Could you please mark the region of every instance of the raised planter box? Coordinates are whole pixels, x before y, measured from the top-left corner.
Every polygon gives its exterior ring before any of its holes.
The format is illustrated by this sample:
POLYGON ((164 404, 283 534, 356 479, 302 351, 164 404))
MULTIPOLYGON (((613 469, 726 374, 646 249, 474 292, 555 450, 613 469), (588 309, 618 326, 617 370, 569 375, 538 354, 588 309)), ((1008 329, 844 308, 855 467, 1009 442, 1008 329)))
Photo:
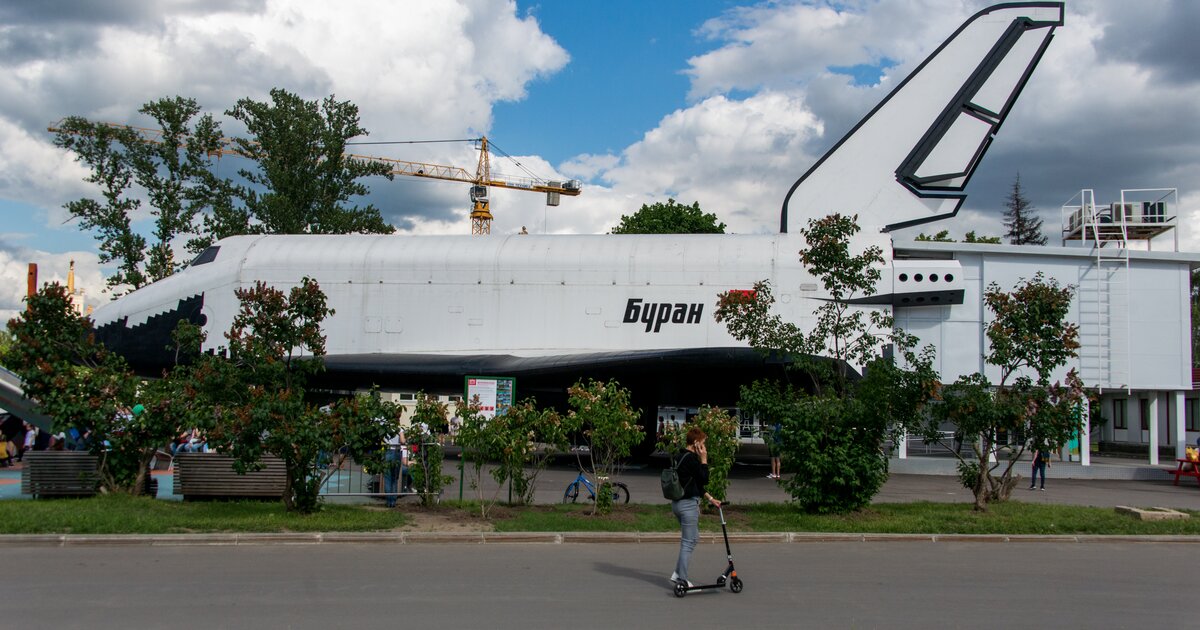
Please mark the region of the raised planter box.
POLYGON ((219 453, 177 453, 174 459, 174 472, 175 494, 181 494, 184 500, 225 499, 251 498, 278 499, 282 497, 286 483, 286 469, 281 459, 268 455, 263 457, 264 469, 239 475, 233 468, 233 458, 219 453))
POLYGON ((37 498, 56 496, 65 497, 92 496, 96 494, 99 482, 97 456, 81 451, 29 451, 23 458, 24 464, 21 476, 21 492, 37 498))

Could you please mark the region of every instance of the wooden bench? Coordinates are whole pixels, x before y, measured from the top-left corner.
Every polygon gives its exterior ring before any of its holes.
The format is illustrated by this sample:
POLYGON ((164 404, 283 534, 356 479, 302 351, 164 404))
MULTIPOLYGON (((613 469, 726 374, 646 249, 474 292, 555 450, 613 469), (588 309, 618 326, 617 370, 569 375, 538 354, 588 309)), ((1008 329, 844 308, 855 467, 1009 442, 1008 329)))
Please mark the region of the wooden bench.
POLYGON ((263 457, 264 469, 240 475, 233 468, 233 458, 219 453, 177 453, 174 458, 174 493, 182 495, 184 500, 256 498, 269 499, 281 499, 285 488, 287 474, 284 462, 275 456, 267 455, 263 457))
POLYGON ((24 465, 21 475, 21 492, 37 498, 53 496, 68 497, 91 496, 96 494, 99 481, 97 456, 84 451, 30 451, 23 456, 24 465))
POLYGON ((1199 485, 1200 483, 1200 462, 1196 462, 1185 458, 1177 458, 1177 468, 1173 471, 1168 471, 1175 476, 1174 485, 1178 485, 1181 476, 1190 476, 1196 478, 1199 485))

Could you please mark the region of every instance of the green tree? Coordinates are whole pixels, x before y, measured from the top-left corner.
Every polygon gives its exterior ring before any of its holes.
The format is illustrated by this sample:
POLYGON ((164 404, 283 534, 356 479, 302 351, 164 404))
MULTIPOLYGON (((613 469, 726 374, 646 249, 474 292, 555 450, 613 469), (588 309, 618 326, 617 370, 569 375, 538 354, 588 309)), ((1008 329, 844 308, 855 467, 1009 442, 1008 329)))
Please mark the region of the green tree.
POLYGON ((372 394, 341 400, 329 408, 321 408, 305 399, 307 379, 322 368, 326 342, 320 326, 325 318, 333 313, 317 283, 306 277, 287 294, 260 281, 250 288, 235 290, 241 306, 227 335, 228 347, 199 360, 185 396, 199 410, 198 417, 209 419, 199 425, 207 431, 209 443, 233 456, 239 473, 259 467, 264 453, 281 458, 287 471, 283 502, 288 511, 311 512, 319 509, 319 491, 328 474, 328 456, 345 450, 354 460, 382 469, 381 448, 386 437, 399 431, 399 413, 372 394))
POLYGON ((124 286, 134 289, 174 273, 184 264, 175 259, 173 248, 178 237, 195 232, 195 215, 211 204, 211 157, 220 146, 220 127, 208 114, 197 117, 201 109, 196 100, 177 97, 153 100, 140 108, 139 113, 153 118, 158 129, 144 133, 127 127, 116 127, 78 117, 69 117, 61 123, 55 137, 55 145, 68 150, 91 171, 85 181, 99 186, 102 200, 85 198, 69 202, 64 206, 84 230, 95 230, 102 263, 116 263, 117 271, 106 282, 113 289, 124 286), (131 217, 140 208, 142 196, 148 201, 155 220, 151 242, 133 230, 131 217))
POLYGON ((783 470, 794 474, 781 482, 802 509, 812 512, 844 512, 865 506, 887 477, 887 459, 882 450, 886 439, 919 416, 937 378, 932 368, 932 349, 914 353, 915 338, 896 329, 890 313, 850 305, 851 299, 872 294, 884 259, 877 246, 852 255, 849 244, 859 229, 855 218, 835 214, 811 221, 803 233, 808 244, 799 253, 808 270, 822 282, 829 298, 816 308, 817 320, 809 333, 771 312, 774 300, 768 281, 757 282, 753 290, 722 293, 714 316, 736 337, 765 354, 786 357, 793 369, 807 373, 814 387, 811 395, 779 382, 761 382, 744 389, 738 406, 764 423, 779 423, 783 470), (900 367, 880 356, 883 344, 889 342, 904 362, 900 367), (858 380, 849 365, 865 365, 865 375, 858 380))
POLYGON ((618 225, 612 228, 611 234, 668 234, 725 233, 726 224, 718 221, 716 214, 702 212, 698 201, 689 206, 677 203, 674 199, 670 199, 665 203, 660 202, 642 206, 634 215, 623 215, 618 225))
POLYGON ((237 233, 300 234, 390 233, 395 229, 383 220, 378 209, 371 205, 348 205, 351 198, 367 194, 368 188, 358 180, 363 177, 377 175, 392 179, 391 166, 382 162, 351 157, 345 153, 347 141, 368 134, 360 125, 357 105, 330 96, 319 102, 305 100, 283 89, 272 89, 270 102, 259 102, 245 97, 225 113, 246 125, 250 137, 233 140, 238 152, 255 162, 254 169, 240 169, 239 174, 250 184, 236 188, 236 195, 244 205, 244 213, 223 212, 209 227, 222 229, 212 234, 214 239, 237 233), (245 224, 236 223, 244 217, 245 224))
POLYGON ((1005 202, 1004 223, 1006 230, 1005 236, 1009 239, 1010 244, 1021 245, 1046 245, 1046 237, 1042 232, 1043 220, 1037 216, 1034 206, 1025 196, 1020 183, 1019 173, 1015 178, 1011 189, 1005 202))
POLYGON ((479 502, 481 518, 486 518, 490 510, 498 500, 505 476, 504 463, 509 438, 499 425, 482 413, 478 396, 474 396, 471 400, 459 402, 456 413, 460 420, 456 441, 462 447, 462 458, 470 464, 470 484, 479 502), (490 497, 485 494, 482 478, 485 467, 492 461, 497 461, 501 464, 493 469, 492 473, 497 482, 497 486, 490 497))
POLYGON ((1084 396, 1083 385, 1073 369, 1062 383, 1049 383, 1052 372, 1066 365, 1078 350, 1078 326, 1066 321, 1074 291, 1039 273, 1032 279, 1023 281, 1008 293, 992 282, 983 299, 994 318, 985 330, 990 345, 984 361, 999 368, 1000 380, 994 386, 984 374, 974 373, 942 388, 942 403, 935 405, 920 431, 928 443, 941 440, 941 425, 952 422, 960 438, 973 439, 971 458, 964 457, 954 448, 949 449, 958 457, 961 482, 973 491, 976 510, 986 511, 989 503, 1006 500, 1015 485, 1014 465, 1027 449, 1039 446, 1057 450, 1082 427, 1079 406, 1084 396), (1003 447, 1008 457, 990 461, 1003 447))
POLYGON ((964 242, 967 243, 990 244, 1001 244, 1001 239, 997 236, 977 236, 974 231, 968 231, 964 237, 964 242))
POLYGON ((12 345, 12 336, 7 332, 7 328, 0 330, 0 366, 7 366, 8 364, 6 358, 8 352, 12 345))
POLYGON ((697 427, 705 432, 709 475, 709 479, 706 489, 715 498, 723 502, 727 499, 728 478, 739 444, 738 432, 741 425, 736 416, 722 409, 702 405, 697 415, 685 425, 668 424, 655 447, 678 456, 686 448, 686 433, 692 427, 697 427))
POLYGON ((499 465, 493 473, 499 485, 510 480, 517 502, 528 505, 533 503, 537 480, 546 467, 554 453, 566 451, 570 447, 568 426, 561 415, 551 408, 539 409, 535 399, 527 399, 516 405, 510 406, 504 414, 491 419, 492 428, 501 435, 501 442, 506 444, 498 460, 499 465))
POLYGON ((452 477, 443 474, 443 451, 439 436, 444 434, 448 426, 448 405, 438 400, 437 396, 418 392, 410 427, 406 433, 409 442, 418 446, 416 457, 410 464, 414 487, 418 489, 422 506, 432 506, 439 502, 443 488, 452 481, 452 477))
MULTIPOLYGON (((964 236, 963 242, 967 243, 988 244, 1000 244, 1001 240, 1000 237, 992 236, 978 236, 975 231, 969 231, 964 236)), ((954 238, 950 238, 948 230, 943 230, 932 236, 922 233, 917 234, 914 240, 921 242, 956 242, 954 238)))
POLYGON ((1191 319, 1192 341, 1192 359, 1191 363, 1192 367, 1200 367, 1200 269, 1191 271, 1190 288, 1191 319))
POLYGON ((597 485, 593 514, 610 511, 612 501, 611 478, 617 474, 622 460, 630 455, 634 446, 641 443, 645 433, 637 422, 641 411, 631 408, 629 391, 613 380, 606 382, 587 380, 578 382, 568 389, 568 403, 570 407, 566 420, 569 431, 581 430, 589 452, 589 470, 597 485))
MULTIPOLYGON (((7 355, 8 366, 20 377, 24 391, 54 423, 53 431, 67 432, 73 429, 82 436, 87 450, 98 456, 101 487, 104 491, 140 494, 145 491, 148 464, 157 447, 167 443, 178 431, 170 416, 144 412, 145 407, 137 403, 138 399, 157 400, 155 392, 168 385, 143 384, 122 359, 95 341, 91 321, 76 312, 64 287, 54 282, 27 299, 28 308, 7 324, 14 341, 7 355)), ((178 384, 175 380, 164 378, 162 384, 178 384)))
POLYGON ((948 230, 943 230, 932 236, 930 236, 922 232, 917 235, 914 240, 922 242, 955 242, 954 239, 950 238, 948 230))

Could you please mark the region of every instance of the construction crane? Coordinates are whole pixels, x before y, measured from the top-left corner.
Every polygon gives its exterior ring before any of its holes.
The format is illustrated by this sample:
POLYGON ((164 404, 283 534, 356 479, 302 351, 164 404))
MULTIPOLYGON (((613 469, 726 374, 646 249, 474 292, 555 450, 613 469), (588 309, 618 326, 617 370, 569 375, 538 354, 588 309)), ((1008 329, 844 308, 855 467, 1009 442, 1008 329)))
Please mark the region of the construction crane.
MULTIPOLYGON (((389 174, 470 183, 469 197, 471 202, 471 235, 490 235, 493 216, 490 210, 489 191, 490 187, 546 193, 546 206, 559 206, 560 195, 577 196, 582 192, 582 183, 578 180, 553 181, 531 176, 508 176, 491 174, 489 142, 486 136, 469 140, 476 143, 476 148, 479 152, 479 161, 474 175, 462 167, 451 166, 348 153, 349 158, 386 163, 392 167, 389 174)), ((104 122, 99 124, 112 128, 134 131, 143 142, 161 145, 163 132, 156 129, 104 122)), ((218 148, 209 154, 219 158, 227 154, 247 157, 230 138, 221 138, 218 148)), ((60 122, 48 127, 48 131, 54 133, 77 133, 62 127, 60 122)))
POLYGON ((392 174, 470 183, 472 235, 489 234, 492 218, 489 200, 489 187, 546 193, 546 206, 559 206, 560 195, 577 196, 583 191, 580 180, 553 181, 535 177, 520 177, 493 175, 490 170, 489 143, 487 136, 473 139, 479 152, 479 161, 474 176, 464 168, 353 154, 346 154, 353 158, 383 162, 392 166, 392 174))

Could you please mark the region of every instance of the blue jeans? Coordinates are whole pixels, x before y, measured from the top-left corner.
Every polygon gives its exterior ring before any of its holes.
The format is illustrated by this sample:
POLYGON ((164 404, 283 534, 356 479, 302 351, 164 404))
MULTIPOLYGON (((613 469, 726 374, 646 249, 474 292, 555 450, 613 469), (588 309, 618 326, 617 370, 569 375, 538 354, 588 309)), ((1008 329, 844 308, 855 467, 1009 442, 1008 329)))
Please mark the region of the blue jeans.
POLYGON ((679 521, 681 528, 681 536, 680 549, 675 572, 680 580, 688 581, 688 567, 692 553, 698 542, 699 497, 686 497, 672 502, 672 511, 679 521))
POLYGON ((1046 477, 1046 461, 1040 460, 1032 464, 1032 476, 1030 488, 1033 488, 1037 484, 1038 474, 1041 473, 1041 487, 1044 488, 1046 477))
POLYGON ((397 482, 401 474, 401 470, 402 454, 398 448, 388 448, 385 453, 384 490, 387 496, 385 502, 388 507, 395 507, 397 500, 397 482))

